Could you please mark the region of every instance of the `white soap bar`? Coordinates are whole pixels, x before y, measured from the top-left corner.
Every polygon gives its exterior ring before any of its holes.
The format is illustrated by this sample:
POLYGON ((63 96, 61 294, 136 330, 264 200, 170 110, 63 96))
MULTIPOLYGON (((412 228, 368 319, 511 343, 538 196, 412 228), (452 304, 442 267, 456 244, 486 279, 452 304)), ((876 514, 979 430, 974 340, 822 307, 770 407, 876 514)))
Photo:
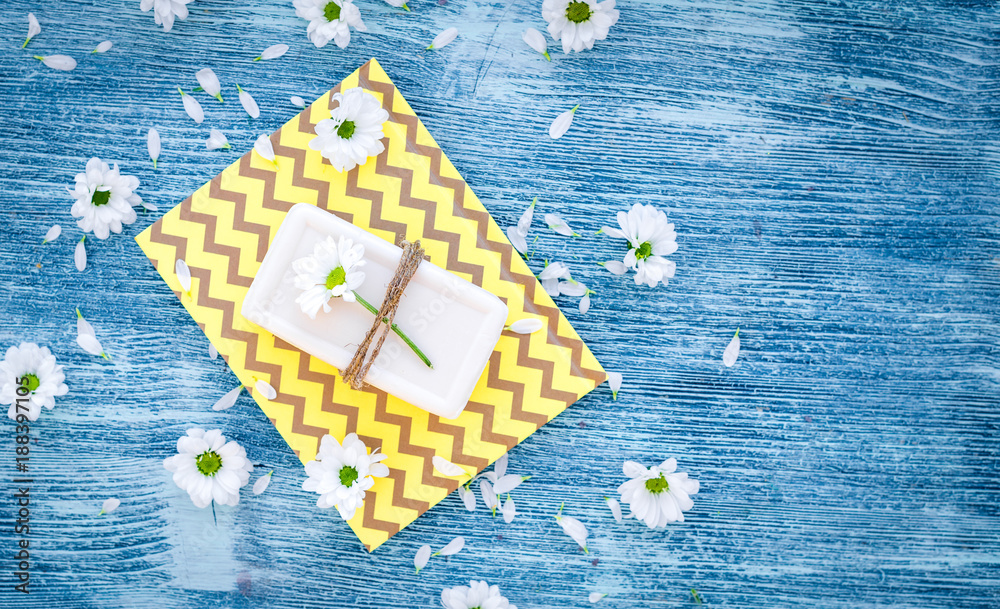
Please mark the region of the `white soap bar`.
MULTIPOLYGON (((404 292, 393 321, 423 351, 435 367, 429 369, 396 334, 390 331, 365 381, 413 405, 450 420, 460 415, 486 366, 507 320, 507 306, 495 295, 425 260, 421 263, 404 292)), ((241 312, 245 318, 300 349, 340 369, 346 368, 375 318, 359 302, 346 302, 341 297, 330 300, 331 312, 320 310, 312 320, 295 301, 301 291, 294 286, 293 260, 312 255, 315 245, 329 236, 338 239, 341 235, 365 246, 365 282, 355 291, 378 309, 401 258, 402 249, 319 208, 300 203, 291 209, 279 228, 243 302, 241 312)))

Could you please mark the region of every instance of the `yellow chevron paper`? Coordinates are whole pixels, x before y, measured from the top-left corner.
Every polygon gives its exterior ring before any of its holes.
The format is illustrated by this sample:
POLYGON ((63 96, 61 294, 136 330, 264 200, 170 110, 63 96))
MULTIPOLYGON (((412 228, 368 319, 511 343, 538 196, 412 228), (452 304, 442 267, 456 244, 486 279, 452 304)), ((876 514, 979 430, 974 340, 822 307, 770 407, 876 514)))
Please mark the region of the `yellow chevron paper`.
MULTIPOLYGON (((303 463, 315 458, 321 436, 329 433, 340 440, 355 431, 369 447, 380 447, 391 475, 377 481, 349 525, 370 552, 457 488, 460 479, 445 477, 433 469, 432 458, 437 454, 476 474, 606 379, 604 371, 439 147, 374 58, 270 136, 276 155, 276 166, 250 151, 137 237, 136 241, 245 386, 252 388, 258 378, 269 382, 279 394, 269 401, 253 390, 253 397, 303 463), (547 329, 527 336, 504 332, 464 412, 456 420, 443 420, 371 387, 357 392, 341 382, 335 369, 248 322, 239 312, 247 290, 286 211, 299 201, 314 204, 392 242, 420 239, 431 261, 501 297, 510 309, 510 322, 529 316, 543 318, 547 329), (359 168, 340 174, 306 144, 314 137, 314 125, 330 115, 332 93, 358 86, 374 95, 391 115, 384 128, 386 151, 359 168), (177 259, 184 259, 192 271, 191 294, 183 293, 174 270, 177 259)), ((340 517, 334 509, 322 514, 332 522, 340 517)))

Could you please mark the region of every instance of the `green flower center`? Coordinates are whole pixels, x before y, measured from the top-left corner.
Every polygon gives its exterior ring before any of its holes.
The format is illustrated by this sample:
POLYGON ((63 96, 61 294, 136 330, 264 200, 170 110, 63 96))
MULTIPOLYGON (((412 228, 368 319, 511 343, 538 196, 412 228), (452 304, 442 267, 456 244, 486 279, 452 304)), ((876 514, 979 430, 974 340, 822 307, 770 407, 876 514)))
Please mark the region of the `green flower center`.
POLYGON ((92 204, 96 206, 100 206, 108 204, 110 199, 111 193, 110 191, 103 191, 99 190, 94 192, 92 196, 92 204))
POLYGON ((658 478, 647 480, 645 484, 648 491, 653 494, 659 494, 669 489, 669 484, 662 473, 658 478))
POLYGON ((346 281, 346 272, 342 266, 338 266, 330 272, 326 280, 325 285, 326 289, 332 289, 337 286, 344 284, 346 281))
POLYGON ((355 122, 347 120, 343 122, 340 126, 337 131, 337 135, 344 139, 349 139, 352 137, 355 130, 355 122))
POLYGON ((342 485, 349 488, 358 478, 358 472, 356 468, 351 466, 345 466, 340 469, 339 478, 342 485))
POLYGON ((216 453, 212 451, 207 451, 196 457, 196 465, 199 472, 206 476, 214 476, 222 466, 222 461, 220 456, 216 453))
POLYGON ((28 388, 29 392, 33 392, 39 387, 40 383, 38 377, 34 374, 25 374, 22 378, 22 387, 28 388))
POLYGON ((637 249, 636 254, 636 258, 640 260, 648 258, 652 255, 652 244, 648 241, 641 244, 637 249))
POLYGON ((588 4, 584 2, 576 1, 569 3, 566 12, 566 18, 570 21, 577 24, 585 22, 589 20, 592 12, 588 4))
POLYGON ((341 7, 337 3, 330 1, 332 2, 327 3, 324 9, 324 16, 328 22, 331 22, 339 19, 341 12, 341 7))

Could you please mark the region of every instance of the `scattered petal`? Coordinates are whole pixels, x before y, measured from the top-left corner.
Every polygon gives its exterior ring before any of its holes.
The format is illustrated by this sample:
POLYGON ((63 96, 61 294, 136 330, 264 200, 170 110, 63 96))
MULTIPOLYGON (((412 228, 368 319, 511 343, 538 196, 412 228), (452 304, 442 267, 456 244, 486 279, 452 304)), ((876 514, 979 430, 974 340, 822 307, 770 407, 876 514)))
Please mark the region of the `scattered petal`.
POLYGON ((90 334, 78 334, 77 339, 78 345, 91 355, 100 356, 104 356, 104 350, 100 343, 94 335, 90 334))
POLYGON ((613 393, 613 399, 617 400, 617 394, 620 389, 622 384, 623 378, 622 374, 618 372, 608 372, 608 378, 609 386, 613 393))
POLYGON ((430 46, 428 46, 426 50, 434 50, 442 48, 454 41, 457 36, 458 32, 457 28, 451 27, 441 32, 435 37, 430 46))
POLYGON ((161 151, 161 138, 156 128, 150 128, 147 133, 147 149, 150 157, 154 165, 154 170, 156 167, 157 161, 161 151))
POLYGON ((575 113, 579 107, 579 104, 570 109, 560 114, 552 123, 549 129, 549 134, 552 139, 557 139, 563 136, 568 130, 572 123, 575 113))
POLYGON ((175 266, 175 272, 182 288, 184 292, 190 296, 192 284, 191 281, 192 278, 190 269, 186 262, 182 259, 177 259, 175 266))
POLYGON ((285 44, 275 44, 264 50, 254 61, 275 59, 284 55, 289 49, 289 45, 285 44))
MULTIPOLYGON (((494 468, 493 472, 498 478, 503 477, 506 473, 507 468, 509 460, 508 453, 504 453, 500 458, 498 458, 494 464, 494 468)), ((497 491, 498 493, 501 491, 497 491)))
POLYGON ((97 515, 109 514, 115 510, 120 506, 120 500, 116 498, 108 498, 103 502, 101 512, 97 515))
POLYGON ((85 236, 76 244, 74 255, 74 259, 77 270, 82 272, 86 268, 87 262, 87 256, 84 244, 85 236))
POLYGON ((563 218, 557 214, 548 213, 544 217, 545 221, 550 228, 559 234, 566 236, 572 236, 579 237, 580 235, 571 229, 567 222, 563 218))
POLYGON ((69 56, 65 55, 52 55, 48 56, 34 56, 34 58, 40 61, 49 68, 62 71, 70 71, 76 68, 77 64, 76 60, 69 56))
POLYGON ((507 499, 502 506, 501 511, 504 521, 509 524, 514 520, 516 513, 516 507, 514 502, 512 498, 508 495, 507 499))
POLYGON ((528 248, 526 241, 525 236, 521 234, 516 226, 511 226, 506 229, 507 236, 513 247, 519 252, 525 254, 528 248))
POLYGON ((735 364, 740 353, 740 348, 741 346, 739 336, 739 329, 737 329, 736 333, 726 348, 723 355, 723 362, 726 367, 731 367, 735 364))
POLYGON ((267 382, 261 379, 260 379, 255 382, 255 389, 264 397, 269 400, 275 399, 277 396, 276 390, 267 382))
POLYGON ((215 411, 219 411, 228 409, 234 406, 244 386, 240 385, 229 391, 216 402, 211 408, 215 411))
POLYGON ((221 84, 215 72, 210 68, 205 68, 196 72, 196 79, 205 92, 214 97, 219 101, 224 102, 221 93, 221 84))
POLYGON ((607 270, 613 274, 618 275, 623 275, 627 272, 628 268, 622 261, 618 260, 613 260, 602 263, 602 266, 607 270))
POLYGON ((153 212, 158 211, 158 207, 156 205, 148 203, 144 201, 141 204, 143 208, 147 211, 149 211, 153 212))
POLYGON ((79 309, 77 307, 76 311, 77 317, 77 323, 78 335, 82 335, 87 334, 87 335, 96 336, 93 326, 83 317, 79 309))
POLYGON ((261 157, 275 164, 275 155, 272 143, 267 135, 260 135, 255 142, 254 149, 261 157))
POLYGON ((534 209, 537 203, 538 197, 535 197, 527 209, 521 215, 516 226, 518 233, 524 237, 526 237, 533 219, 533 215, 534 209))
POLYGON ((47 232, 43 240, 43 244, 52 242, 56 240, 61 234, 62 230, 60 225, 57 224, 50 227, 47 232))
POLYGON ((500 476, 493 486, 493 490, 498 496, 509 492, 520 485, 524 481, 531 477, 522 476, 514 474, 505 474, 507 475, 500 476))
POLYGON ((580 521, 573 517, 562 515, 562 505, 559 512, 555 518, 566 534, 573 538, 584 551, 588 552, 586 545, 586 541, 589 533, 585 526, 580 521))
POLYGON ((465 542, 465 538, 461 536, 457 536, 443 548, 434 554, 435 555, 448 556, 456 554, 464 548, 465 542))
POLYGON ((436 455, 432 459, 434 469, 445 476, 452 477, 464 475, 467 475, 467 472, 459 466, 440 456, 436 455))
POLYGON ((24 42, 21 48, 25 48, 33 37, 41 32, 41 28, 37 19, 33 13, 28 13, 28 18, 29 26, 26 40, 24 42))
POLYGON ((475 511, 476 505, 476 499, 473 492, 465 486, 459 486, 458 491, 460 497, 467 510, 471 512, 475 511))
POLYGON ((260 115, 260 110, 258 105, 252 95, 244 90, 237 84, 237 88, 239 93, 239 100, 244 109, 251 118, 258 118, 260 115))
POLYGON ((414 558, 414 564, 417 573, 426 566, 431 555, 431 546, 425 544, 419 548, 414 558))
POLYGON ((92 54, 103 53, 107 52, 109 50, 113 47, 113 43, 110 41, 102 41, 92 52, 92 54))
POLYGON ((290 100, 293 105, 297 107, 303 108, 307 105, 305 100, 301 97, 297 96, 290 96, 290 100))
POLYGON ((209 347, 209 356, 211 360, 215 360, 218 356, 218 352, 216 348, 213 343, 210 342, 209 347))
POLYGON ((623 518, 620 502, 616 499, 606 497, 605 500, 614 517, 617 522, 622 522, 623 518))
POLYGON ((551 57, 547 51, 547 43, 543 35, 537 29, 529 28, 522 33, 522 38, 527 45, 537 52, 543 55, 547 60, 551 61, 551 57))
POLYGON ((570 278, 566 278, 568 280, 559 282, 558 284, 559 294, 576 297, 581 297, 587 294, 587 289, 585 285, 570 278))
POLYGON ((255 482, 252 488, 253 495, 258 495, 264 492, 268 487, 270 483, 273 472, 273 469, 271 471, 259 477, 255 482))
POLYGON ((492 486, 488 480, 482 479, 480 481, 480 491, 484 504, 495 513, 495 511, 498 506, 498 500, 492 486))
POLYGON ((226 149, 230 149, 231 147, 226 136, 220 131, 214 128, 210 130, 210 135, 206 142, 206 148, 209 150, 213 150, 225 148, 226 149))
POLYGON ((204 111, 200 103, 192 96, 184 93, 184 91, 179 88, 178 89, 181 95, 185 111, 198 125, 204 121, 204 111))
POLYGON ((581 314, 585 314, 589 311, 591 303, 590 294, 585 294, 581 300, 579 304, 579 311, 581 314))
POLYGON ((595 603, 599 601, 609 595, 606 593, 594 592, 589 595, 588 599, 590 603, 595 603))
POLYGON ((506 327, 506 329, 517 334, 530 334, 542 329, 545 323, 541 320, 536 318, 526 318, 524 319, 518 320, 506 327))

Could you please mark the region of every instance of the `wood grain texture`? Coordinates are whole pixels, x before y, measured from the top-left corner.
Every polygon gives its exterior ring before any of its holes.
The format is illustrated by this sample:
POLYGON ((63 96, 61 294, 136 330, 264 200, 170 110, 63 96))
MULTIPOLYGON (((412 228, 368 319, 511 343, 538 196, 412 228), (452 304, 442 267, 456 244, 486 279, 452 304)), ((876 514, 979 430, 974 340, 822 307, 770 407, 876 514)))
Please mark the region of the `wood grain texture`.
POLYGON ((189 18, 164 34, 134 0, 34 2, 10 0, 0 7, 0 304, 0 347, 33 340, 53 348, 72 390, 32 426, 32 595, 13 593, 14 432, 0 440, 0 607, 434 607, 443 588, 486 578, 521 608, 588 607, 589 591, 609 592, 598 607, 692 607, 695 587, 708 607, 985 608, 1000 605, 1000 314, 1000 231, 997 193, 1000 102, 1000 12, 989 2, 621 1, 621 22, 591 52, 545 61, 519 40, 523 27, 543 27, 538 1, 411 0, 409 14, 376 0, 357 0, 369 29, 344 50, 312 47, 289 2, 194 0, 189 18), (237 382, 221 360, 208 360, 207 342, 131 239, 159 215, 150 213, 107 241, 87 239, 90 267, 80 274, 72 266, 76 230, 65 189, 95 154, 141 179, 140 195, 165 211, 219 172, 236 154, 204 150, 209 127, 222 129, 239 152, 295 114, 289 95, 313 99, 374 55, 502 227, 513 223, 532 196, 540 196, 539 212, 560 212, 584 237, 562 238, 534 222, 532 268, 559 259, 598 294, 586 316, 565 296, 557 301, 603 364, 626 375, 618 401, 600 388, 512 451, 510 470, 534 476, 513 493, 520 514, 510 526, 481 509, 470 515, 454 494, 370 556, 347 527, 300 488, 305 472, 250 398, 219 414, 210 405, 237 382), (276 470, 269 490, 212 514, 193 507, 161 465, 186 427, 217 427, 243 444, 260 473, 276 470), (652 464, 672 455, 703 486, 685 523, 655 533, 634 522, 616 524, 602 501, 622 481, 621 462, 629 458, 652 464), (664 207, 680 233, 677 278, 655 291, 611 275, 593 263, 622 256, 622 244, 593 234, 635 201, 664 207), (176 87, 192 88, 201 67, 213 67, 225 86, 225 105, 201 95, 208 119, 198 126, 184 115, 176 87), (551 518, 561 502, 591 528, 591 554, 583 555, 551 518), (413 574, 412 557, 422 543, 440 548, 457 533, 468 537, 467 549, 413 574), (113 363, 89 357, 75 345, 75 306, 93 323, 113 363), (47 71, 30 54, 70 53, 81 61, 73 73, 47 71), (580 103, 572 130, 557 142, 545 135, 551 119, 580 103), (454 24, 462 31, 456 43, 436 52, 422 51, 437 32, 454 24), (165 147, 156 171, 146 157, 144 135, 157 126, 165 147), (734 369, 721 366, 722 351, 738 326, 744 351, 734 369), (235 82, 255 95, 263 115, 251 121, 236 101, 235 82), (250 60, 277 41, 293 45, 287 56, 269 63, 250 60), (44 31, 21 51, 29 10, 37 15, 44 31), (106 497, 119 496, 123 505, 109 517, 94 517, 106 497), (65 228, 58 242, 39 245, 53 222, 65 228), (105 55, 87 55, 104 38, 116 43, 105 55))

